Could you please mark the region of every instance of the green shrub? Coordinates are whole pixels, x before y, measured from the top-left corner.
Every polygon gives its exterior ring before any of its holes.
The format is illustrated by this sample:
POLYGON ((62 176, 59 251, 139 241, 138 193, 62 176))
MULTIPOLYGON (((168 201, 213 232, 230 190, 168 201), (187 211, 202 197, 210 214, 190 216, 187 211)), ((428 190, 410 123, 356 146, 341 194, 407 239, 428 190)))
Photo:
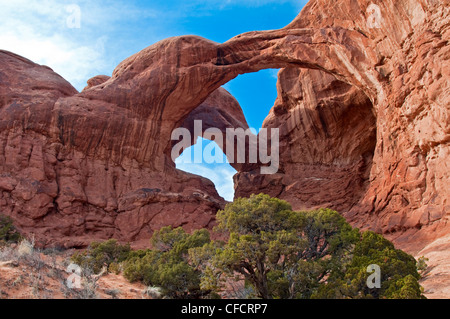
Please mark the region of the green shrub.
POLYGON ((19 232, 15 227, 11 218, 9 217, 0 215, 0 242, 5 242, 9 243, 13 242, 17 243, 18 242, 23 238, 19 232))
POLYGON ((207 260, 202 280, 204 285, 211 288, 223 286, 220 282, 232 280, 238 273, 250 285, 260 298, 267 299, 277 298, 286 299, 310 298, 313 293, 330 274, 340 270, 344 261, 348 260, 351 249, 358 239, 358 230, 353 229, 339 213, 326 209, 309 212, 294 212, 287 202, 261 194, 246 199, 242 198, 226 206, 224 210, 217 213, 218 229, 229 233, 229 241, 221 248, 191 252, 195 261, 195 255, 203 254, 202 260, 207 260))
POLYGON ((118 275, 122 272, 122 268, 121 263, 112 262, 109 266, 108 268, 108 272, 110 273, 114 273, 114 274, 118 275))
POLYGON ((427 271, 428 267, 427 262, 430 260, 424 256, 421 256, 417 261, 417 268, 418 270, 422 275, 427 271))
POLYGON ((382 236, 371 231, 367 231, 362 234, 360 239, 353 250, 351 261, 345 265, 345 273, 340 273, 330 277, 326 283, 320 287, 315 296, 317 298, 346 298, 359 299, 363 298, 386 299, 424 299, 423 290, 419 283, 420 275, 418 271, 416 260, 410 255, 401 250, 395 248, 393 244, 382 236), (367 279, 369 275, 366 268, 370 265, 379 265, 381 272, 381 287, 370 289, 367 284, 367 279))
POLYGON ((287 202, 261 194, 238 199, 217 213, 218 230, 228 237, 227 242, 211 241, 209 231, 201 230, 189 235, 181 228, 166 227, 155 233, 152 239, 153 249, 130 252, 124 264, 124 276, 131 281, 141 281, 147 285, 160 287, 164 296, 177 299, 190 298, 214 298, 229 290, 236 282, 243 288, 246 296, 267 299, 306 299, 315 298, 343 299, 368 298, 417 299, 424 298, 423 289, 419 283, 418 265, 421 269, 425 267, 425 259, 418 264, 412 256, 398 249, 388 240, 373 232, 361 232, 352 226, 338 213, 329 209, 295 212, 287 202), (368 282, 372 273, 368 273, 368 266, 378 265, 381 271, 380 276, 381 288, 370 288, 368 282))
POLYGON ((166 227, 153 234, 152 241, 153 250, 132 252, 124 264, 124 275, 130 282, 140 281, 149 286, 156 286, 162 288, 162 294, 166 297, 176 299, 195 299, 204 297, 210 295, 211 291, 201 289, 200 285, 201 279, 201 272, 193 266, 189 259, 189 250, 193 248, 201 247, 210 242, 209 232, 206 230, 199 230, 190 235, 181 228, 174 229, 170 227, 166 227))
POLYGON ((93 242, 84 252, 76 253, 70 258, 74 263, 85 269, 90 269, 97 274, 101 272, 104 266, 108 270, 111 266, 111 270, 118 271, 119 267, 118 265, 127 259, 131 251, 130 244, 121 245, 114 239, 103 242, 93 242))

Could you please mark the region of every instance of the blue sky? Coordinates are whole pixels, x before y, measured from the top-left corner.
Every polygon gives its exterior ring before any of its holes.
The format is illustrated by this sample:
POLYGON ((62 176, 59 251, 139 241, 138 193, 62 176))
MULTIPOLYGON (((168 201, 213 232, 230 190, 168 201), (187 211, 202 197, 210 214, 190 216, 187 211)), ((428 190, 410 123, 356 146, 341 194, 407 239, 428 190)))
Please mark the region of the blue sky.
MULTIPOLYGON (((30 59, 36 63, 48 65, 74 85, 79 91, 85 86, 87 79, 100 74, 111 75, 116 65, 129 56, 158 41, 168 37, 189 34, 199 35, 217 42, 224 42, 234 36, 248 31, 276 29, 283 27, 293 20, 307 1, 303 0, 168 0, 133 1, 43 0, 36 1, 24 0, 0 0, 0 49, 9 50, 30 59), (80 28, 70 28, 67 22, 73 15, 74 11, 70 11, 70 6, 76 5, 80 10, 80 28)), ((238 100, 251 127, 260 128, 276 97, 276 70, 265 70, 257 73, 240 76, 225 86, 238 100)), ((178 163, 178 168, 208 177, 215 183, 220 195, 229 200, 233 197, 232 175, 236 172, 227 164, 219 164, 203 165, 178 163)))

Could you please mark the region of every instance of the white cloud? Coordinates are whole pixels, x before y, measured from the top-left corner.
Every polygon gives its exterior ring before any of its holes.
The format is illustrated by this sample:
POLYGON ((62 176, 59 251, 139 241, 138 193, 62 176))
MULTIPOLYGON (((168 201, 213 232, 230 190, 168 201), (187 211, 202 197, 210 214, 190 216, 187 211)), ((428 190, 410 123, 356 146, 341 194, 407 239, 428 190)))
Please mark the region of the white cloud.
POLYGON ((214 9, 215 10, 222 10, 234 6, 255 7, 259 7, 270 4, 277 4, 279 5, 287 3, 292 3, 297 7, 301 9, 308 0, 206 0, 192 0, 190 1, 183 1, 183 5, 190 8, 197 7, 202 11, 214 9))
POLYGON ((102 44, 107 38, 99 38, 95 44, 91 46, 78 46, 58 35, 50 37, 39 37, 28 34, 23 35, 19 38, 10 34, 0 34, 0 42, 4 45, 2 48, 23 56, 39 64, 47 65, 70 82, 80 90, 85 84, 87 79, 94 75, 93 70, 100 70, 104 68, 105 64, 103 60, 103 48, 102 44))
POLYGON ((23 56, 39 64, 47 65, 70 82, 79 90, 83 88, 90 77, 100 74, 111 74, 117 63, 115 57, 108 53, 104 46, 110 45, 111 35, 120 26, 120 22, 125 19, 134 19, 151 16, 156 14, 149 10, 140 11, 136 8, 125 4, 108 5, 105 1, 100 2, 83 0, 74 2, 80 9, 80 28, 74 28, 68 21, 74 11, 68 10, 73 3, 65 1, 49 0, 44 1, 6 0, 0 0, 0 49, 7 50, 23 56))

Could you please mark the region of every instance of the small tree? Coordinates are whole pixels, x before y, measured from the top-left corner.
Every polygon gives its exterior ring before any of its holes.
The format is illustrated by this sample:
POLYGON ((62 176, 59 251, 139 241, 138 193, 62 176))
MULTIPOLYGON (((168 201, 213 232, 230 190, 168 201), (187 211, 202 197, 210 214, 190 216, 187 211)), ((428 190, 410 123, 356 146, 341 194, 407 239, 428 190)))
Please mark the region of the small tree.
POLYGON ((154 248, 153 250, 141 251, 131 254, 125 264, 124 274, 127 279, 131 281, 142 281, 147 285, 161 287, 163 295, 169 298, 178 299, 195 299, 207 296, 212 291, 200 289, 200 271, 192 265, 189 259, 188 251, 193 248, 202 247, 210 242, 210 236, 208 230, 203 230, 195 231, 192 235, 188 234, 181 228, 174 229, 171 227, 165 227, 154 234, 151 241, 154 248))
POLYGON ((121 245, 114 239, 103 242, 92 242, 88 249, 80 253, 75 253, 71 258, 72 261, 81 267, 87 269, 91 269, 95 274, 99 274, 105 266, 108 269, 111 265, 115 264, 119 264, 127 259, 131 251, 130 244, 121 245))
POLYGON ((387 297, 420 297, 421 293, 415 261, 413 257, 393 247, 392 243, 380 236, 370 232, 361 235, 358 229, 353 229, 339 213, 328 209, 322 209, 309 212, 294 212, 287 202, 262 194, 254 195, 247 199, 238 199, 217 213, 218 229, 230 235, 227 244, 214 242, 202 247, 190 251, 192 263, 203 272, 201 285, 202 289, 221 290, 224 286, 224 282, 243 278, 248 286, 252 287, 259 298, 338 298, 367 297, 374 298, 387 297), (368 288, 366 283, 368 276, 367 267, 372 264, 380 264, 383 275, 383 289, 375 291, 368 288))
POLYGON ((284 257, 284 263, 290 262, 289 257, 294 254, 297 246, 303 245, 297 232, 305 221, 300 215, 292 212, 291 207, 288 203, 265 195, 260 195, 245 199, 238 199, 233 203, 226 206, 225 210, 218 212, 217 217, 219 224, 218 229, 228 232, 230 236, 227 244, 222 250, 217 250, 212 262, 219 271, 232 276, 237 273, 243 276, 247 282, 253 286, 261 298, 267 299, 273 297, 272 284, 269 280, 276 273, 280 259, 284 257))
POLYGON ((351 261, 347 264, 345 273, 337 273, 330 277, 325 285, 321 286, 314 298, 353 298, 400 299, 424 299, 423 290, 419 283, 420 275, 418 272, 416 260, 410 255, 394 247, 392 243, 380 235, 370 231, 363 233, 360 239, 353 250, 353 255, 351 261), (379 265, 381 272, 380 274, 381 288, 369 288, 367 284, 367 279, 369 275, 366 268, 370 265, 379 265))
POLYGON ((325 209, 312 212, 294 212, 287 202, 261 194, 252 196, 248 199, 238 199, 217 214, 218 229, 229 233, 228 243, 221 248, 215 246, 191 252, 196 258, 197 264, 209 260, 204 269, 203 284, 210 287, 220 286, 220 281, 224 275, 233 278, 237 274, 243 277, 248 284, 252 286, 260 298, 268 299, 273 298, 309 298, 317 287, 331 272, 340 270, 342 261, 358 238, 358 231, 352 229, 338 213, 325 209))

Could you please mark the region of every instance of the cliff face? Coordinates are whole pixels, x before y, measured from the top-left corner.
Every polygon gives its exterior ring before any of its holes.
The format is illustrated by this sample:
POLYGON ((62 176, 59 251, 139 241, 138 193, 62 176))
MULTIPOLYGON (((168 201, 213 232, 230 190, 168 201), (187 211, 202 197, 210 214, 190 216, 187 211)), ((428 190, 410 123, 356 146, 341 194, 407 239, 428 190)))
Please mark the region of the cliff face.
POLYGON ((0 210, 13 217, 24 232, 33 233, 41 245, 83 246, 93 240, 114 237, 126 241, 146 241, 154 230, 166 225, 181 226, 190 229, 213 226, 215 212, 225 204, 209 180, 176 170, 171 157, 171 132, 178 127, 185 127, 192 131, 192 121, 204 120, 204 128, 248 127, 236 100, 220 87, 240 74, 271 68, 280 68, 277 100, 263 127, 280 129, 280 171, 273 175, 261 175, 257 165, 236 165, 236 195, 243 196, 263 192, 291 201, 295 209, 330 207, 340 211, 353 225, 382 233, 412 254, 424 249, 429 254, 436 251, 434 243, 438 241, 440 250, 447 251, 450 245, 438 240, 449 233, 449 187, 450 96, 449 1, 428 0, 346 1, 312 0, 292 23, 281 30, 245 33, 221 44, 193 36, 170 38, 153 45, 122 62, 110 77, 100 76, 92 79, 80 94, 66 81, 49 69, 5 51, 0 52, 0 210))
POLYGON ((326 206, 344 212, 358 204, 368 187, 376 142, 376 118, 372 102, 361 90, 338 80, 331 75, 317 70, 307 70, 290 67, 282 70, 279 74, 278 89, 279 95, 274 107, 265 122, 264 128, 280 128, 280 171, 273 175, 261 175, 258 170, 252 169, 239 173, 235 178, 238 197, 244 197, 259 191, 288 200, 297 209, 307 209, 326 206))
MULTIPOLYGON (((117 105, 82 98, 71 85, 48 68, 40 66, 8 52, 0 51, 1 79, 0 89, 2 100, 0 108, 0 211, 13 217, 23 232, 34 235, 38 245, 46 246, 82 247, 93 241, 114 237, 124 241, 147 242, 153 231, 167 225, 184 226, 188 229, 211 227, 217 210, 223 207, 224 201, 217 193, 212 182, 206 179, 179 171, 172 167, 157 171, 144 163, 123 155, 120 162, 105 154, 115 151, 120 156, 137 150, 131 144, 123 145, 120 138, 133 138, 137 141, 145 137, 145 130, 151 122, 124 111, 117 105), (101 141, 104 134, 111 143, 111 149, 101 147, 101 141)), ((216 90, 205 102, 216 101, 219 108, 233 107, 234 116, 239 116, 240 108, 236 101, 224 90, 216 90)), ((100 78, 96 84, 102 84, 108 78, 100 78)))
POLYGON ((377 99, 373 98, 365 87, 350 86, 323 72, 289 67, 280 71, 278 83, 278 98, 263 127, 279 127, 281 131, 281 158, 282 168, 279 174, 265 177, 251 168, 240 172, 235 178, 238 197, 261 191, 288 200, 299 210, 325 206, 339 210, 353 225, 381 233, 393 241, 397 246, 419 257, 425 254, 433 271, 422 281, 429 297, 448 297, 449 264, 447 260, 450 245, 448 240, 450 208, 449 176, 450 106, 450 49, 448 43, 450 35, 449 1, 319 1, 311 1, 294 21, 285 29, 312 28, 334 26, 358 31, 370 40, 369 50, 375 53, 376 58, 371 63, 378 74, 374 82, 378 93, 377 99))
MULTIPOLYGON (((370 85, 350 86, 323 72, 290 67, 281 71, 278 84, 278 99, 264 126, 281 128, 283 145, 282 159, 283 169, 278 176, 258 176, 254 171, 243 172, 236 177, 238 194, 245 195, 255 191, 249 181, 261 181, 261 190, 290 200, 297 209, 328 206, 339 210, 355 225, 385 234, 399 246, 417 252, 427 243, 449 232, 449 168, 448 163, 450 134, 449 41, 449 1, 311 1, 286 29, 340 27, 356 31, 368 40, 367 52, 371 52, 369 65, 377 72, 376 78, 371 78, 370 85), (376 89, 377 95, 370 94, 371 84, 376 89)), ((350 71, 355 61, 340 60, 350 71)), ((358 72, 354 72, 355 79, 359 78, 358 72)))

